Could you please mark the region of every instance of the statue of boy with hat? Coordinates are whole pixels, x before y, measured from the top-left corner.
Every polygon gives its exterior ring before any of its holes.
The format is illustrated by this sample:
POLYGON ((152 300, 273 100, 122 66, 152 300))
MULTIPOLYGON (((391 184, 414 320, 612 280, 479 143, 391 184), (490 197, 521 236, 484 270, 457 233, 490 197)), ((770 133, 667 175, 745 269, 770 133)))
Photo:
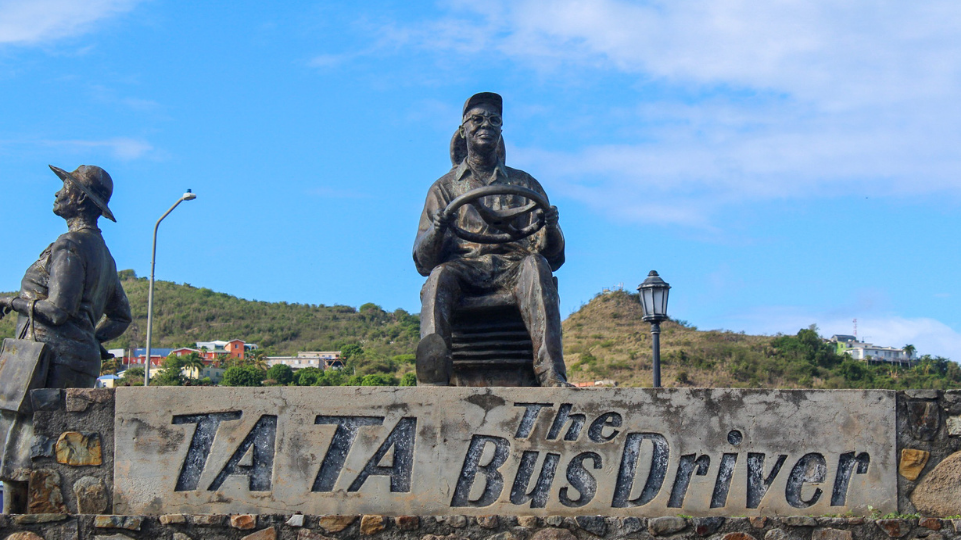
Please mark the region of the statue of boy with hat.
MULTIPOLYGON (((52 211, 67 222, 68 230, 42 252, 38 260, 28 268, 22 280, 20 294, 14 297, 0 297, 0 318, 13 311, 19 314, 15 337, 45 344, 49 361, 44 388, 93 388, 100 373, 101 360, 106 353, 101 344, 120 336, 131 323, 131 313, 127 298, 119 280, 115 262, 102 237, 98 222, 100 216, 116 221, 108 205, 113 189, 113 182, 109 174, 99 167, 82 165, 72 173, 50 166, 64 184, 57 194, 52 211)), ((29 447, 32 436, 32 422, 30 416, 10 411, 0 411, 0 433, 5 439, 0 465, 0 477, 5 483, 6 501, 20 488, 29 465, 29 447)))

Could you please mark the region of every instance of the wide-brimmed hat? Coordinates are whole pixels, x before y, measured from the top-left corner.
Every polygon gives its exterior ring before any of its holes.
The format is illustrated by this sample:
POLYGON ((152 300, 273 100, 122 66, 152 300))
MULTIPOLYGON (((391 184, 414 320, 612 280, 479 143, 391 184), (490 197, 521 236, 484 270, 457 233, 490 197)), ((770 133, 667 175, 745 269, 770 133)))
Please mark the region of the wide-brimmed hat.
POLYGON ((71 173, 49 164, 52 171, 64 182, 69 180, 85 194, 101 211, 103 216, 112 221, 117 222, 108 205, 113 189, 113 181, 109 174, 100 167, 81 165, 71 173))
POLYGON ((473 107, 480 104, 488 104, 492 105, 496 108, 496 112, 501 115, 503 114, 503 100, 500 95, 492 92, 482 92, 473 95, 466 101, 463 109, 462 116, 466 114, 473 107))

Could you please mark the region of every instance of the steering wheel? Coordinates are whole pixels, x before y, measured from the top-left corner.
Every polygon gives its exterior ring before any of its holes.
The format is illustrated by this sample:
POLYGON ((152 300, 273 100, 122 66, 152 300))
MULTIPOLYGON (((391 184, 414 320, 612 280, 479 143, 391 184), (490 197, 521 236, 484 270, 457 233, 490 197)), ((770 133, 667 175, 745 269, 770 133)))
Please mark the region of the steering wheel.
POLYGON ((443 212, 443 216, 452 216, 464 205, 471 204, 490 227, 502 232, 496 233, 476 233, 464 230, 452 222, 449 227, 455 235, 467 241, 486 244, 498 244, 520 240, 536 233, 545 226, 544 212, 550 209, 549 203, 545 197, 531 189, 512 185, 490 185, 471 190, 450 202, 443 212), (516 195, 530 200, 526 205, 499 210, 494 210, 479 203, 478 199, 493 195, 516 195), (518 229, 513 223, 516 217, 537 211, 531 224, 518 229))

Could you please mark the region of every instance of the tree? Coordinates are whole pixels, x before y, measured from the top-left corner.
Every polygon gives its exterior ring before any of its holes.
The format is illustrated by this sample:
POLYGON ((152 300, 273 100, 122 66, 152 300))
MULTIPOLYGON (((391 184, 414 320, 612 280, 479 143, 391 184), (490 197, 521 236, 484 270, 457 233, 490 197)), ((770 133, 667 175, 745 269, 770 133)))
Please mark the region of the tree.
POLYGON ((265 377, 265 372, 251 366, 234 366, 229 368, 225 371, 223 379, 221 383, 224 386, 260 386, 265 377))
POLYGON ((373 374, 365 375, 360 382, 360 386, 398 386, 398 381, 395 377, 381 373, 375 373, 373 374))
POLYGON ((914 345, 912 344, 906 344, 903 349, 905 353, 908 357, 910 359, 915 355, 916 349, 914 345))
POLYGON ((292 369, 290 366, 283 364, 277 364, 267 369, 267 379, 273 379, 278 385, 288 385, 294 380, 294 374, 292 369))
POLYGON ((138 386, 143 385, 144 373, 144 369, 139 367, 133 367, 135 368, 130 368, 124 372, 122 377, 117 382, 118 385, 123 386, 138 386))
POLYGON ((184 364, 183 360, 174 354, 170 354, 164 361, 161 370, 150 380, 150 384, 156 386, 182 386, 184 382, 184 378, 182 371, 184 364))
POLYGON ((363 348, 357 344, 347 344, 342 347, 340 351, 340 355, 343 360, 348 360, 354 357, 362 355, 364 352, 363 348))
POLYGON ((199 378, 200 372, 205 366, 202 357, 198 353, 192 352, 182 358, 183 367, 189 370, 196 370, 198 376, 194 378, 199 378))
POLYGON ((413 372, 408 372, 402 377, 400 382, 400 386, 416 386, 416 374, 413 372))
POLYGON ((300 386, 312 386, 316 384, 319 378, 323 376, 323 371, 315 367, 307 367, 301 369, 294 373, 293 380, 295 385, 300 386))

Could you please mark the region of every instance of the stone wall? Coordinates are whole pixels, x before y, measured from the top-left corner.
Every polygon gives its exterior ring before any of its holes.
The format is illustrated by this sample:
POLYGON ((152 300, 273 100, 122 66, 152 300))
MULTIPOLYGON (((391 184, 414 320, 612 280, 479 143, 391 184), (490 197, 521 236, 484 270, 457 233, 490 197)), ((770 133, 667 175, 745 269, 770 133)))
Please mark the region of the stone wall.
MULTIPOLYGON (((32 395, 35 411, 34 473, 29 486, 30 514, 0 517, 0 539, 21 540, 83 538, 112 540, 157 538, 179 540, 210 538, 260 540, 333 538, 447 540, 492 538, 496 540, 585 540, 593 538, 709 538, 716 540, 881 540, 892 538, 943 540, 961 537, 961 520, 913 516, 959 517, 961 508, 961 391, 912 391, 896 393, 896 491, 897 507, 885 520, 877 507, 870 507, 867 515, 839 517, 846 512, 798 511, 797 515, 739 517, 735 514, 695 517, 684 516, 684 509, 673 509, 674 515, 654 517, 646 507, 622 509, 620 514, 601 516, 591 512, 572 511, 563 516, 520 511, 482 515, 403 515, 391 512, 338 516, 321 511, 311 515, 261 513, 174 513, 163 510, 164 500, 158 493, 156 511, 117 516, 114 501, 115 448, 125 448, 132 438, 151 445, 163 441, 153 437, 151 426, 128 424, 124 442, 113 440, 117 419, 115 390, 36 390, 32 395)), ((153 477, 173 474, 158 466, 137 469, 134 473, 153 477)), ((249 451, 237 465, 251 468, 249 451)), ((242 445, 243 430, 232 436, 234 445, 242 445)), ((852 410, 852 416, 869 415, 872 411, 852 410)), ((587 413, 585 430, 598 410, 587 413)), ((363 444, 380 445, 375 436, 363 444)), ((804 497, 809 497, 814 485, 807 485, 804 497)), ((824 393, 830 399, 842 394, 824 393)))
POLYGON ((645 540, 696 540, 702 538, 713 540, 880 540, 903 539, 950 540, 961 537, 961 520, 929 518, 891 519, 868 519, 860 517, 760 517, 706 518, 662 517, 656 518, 584 516, 578 517, 490 516, 331 516, 224 514, 135 516, 41 514, 34 515, 0 516, 0 536, 6 540, 65 540, 70 539, 141 540, 332 540, 564 540, 628 539, 645 540))

